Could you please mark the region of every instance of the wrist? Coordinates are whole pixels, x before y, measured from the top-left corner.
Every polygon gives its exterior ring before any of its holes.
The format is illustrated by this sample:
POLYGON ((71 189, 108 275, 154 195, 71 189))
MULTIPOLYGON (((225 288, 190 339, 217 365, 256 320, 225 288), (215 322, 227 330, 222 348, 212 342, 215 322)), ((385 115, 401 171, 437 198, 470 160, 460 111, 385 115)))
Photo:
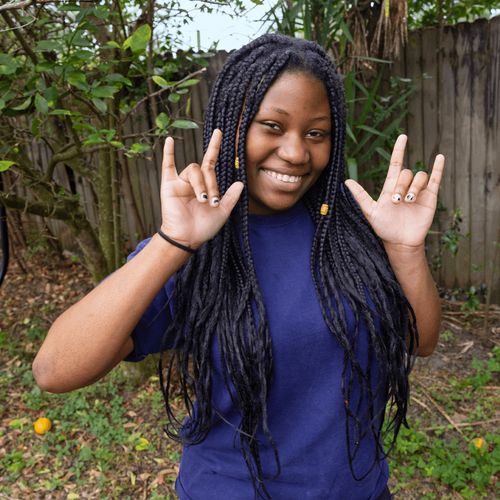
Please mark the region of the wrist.
POLYGON ((397 243, 387 242, 383 241, 383 243, 385 250, 388 255, 392 255, 409 256, 414 257, 420 255, 425 255, 425 247, 424 243, 415 246, 411 245, 407 245, 402 243, 397 243))
POLYGON ((185 251, 168 242, 157 233, 152 236, 151 240, 156 245, 154 245, 158 252, 161 254, 161 258, 167 260, 172 263, 175 263, 175 267, 178 268, 184 265, 188 261, 192 254, 185 251))
POLYGON ((164 240, 171 245, 189 254, 193 254, 196 252, 196 248, 194 248, 177 239, 172 238, 161 229, 159 229, 157 234, 164 240))

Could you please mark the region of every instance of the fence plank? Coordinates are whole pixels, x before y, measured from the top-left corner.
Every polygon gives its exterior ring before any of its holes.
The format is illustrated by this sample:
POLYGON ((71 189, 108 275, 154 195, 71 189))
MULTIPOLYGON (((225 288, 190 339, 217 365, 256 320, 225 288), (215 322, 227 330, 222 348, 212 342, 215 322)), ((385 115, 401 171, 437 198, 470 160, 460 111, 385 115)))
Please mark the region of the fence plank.
POLYGON ((485 200, 486 212, 485 230, 486 234, 486 275, 487 283, 492 287, 491 296, 491 302, 500 304, 500 286, 499 282, 500 270, 500 227, 500 170, 499 166, 500 122, 499 114, 500 110, 500 16, 490 21, 490 34, 488 43, 489 63, 487 69, 486 96, 484 103, 486 115, 487 132, 486 179, 486 196, 485 200))
MULTIPOLYGON (((422 144, 423 154, 421 159, 429 175, 432 168, 433 162, 438 150, 439 139, 438 134, 438 101, 439 97, 438 88, 439 84, 438 79, 440 75, 438 69, 438 30, 429 28, 421 31, 421 39, 422 49, 421 51, 422 63, 422 144)), ((432 259, 439 254, 439 233, 440 229, 439 218, 440 217, 436 216, 426 240, 426 249, 428 258, 432 259)))
POLYGON ((487 134, 485 98, 487 72, 490 56, 487 50, 487 46, 489 35, 489 23, 484 19, 471 25, 471 71, 473 76, 471 80, 471 139, 470 192, 471 200, 470 231, 471 235, 470 244, 471 259, 470 282, 480 284, 485 282, 486 246, 485 234, 486 204, 482 201, 486 199, 486 164, 487 146, 486 142, 487 134))
POLYGON ((412 168, 417 162, 422 160, 424 156, 423 143, 422 91, 422 83, 421 32, 415 32, 410 35, 406 49, 406 60, 407 76, 413 80, 417 90, 408 103, 408 130, 407 134, 409 139, 407 148, 408 154, 408 162, 407 167, 412 168))
MULTIPOLYGON (((455 110, 456 69, 457 59, 455 45, 455 30, 448 28, 444 28, 440 37, 440 61, 439 104, 439 112, 438 116, 440 135, 440 151, 445 157, 445 168, 440 191, 440 203, 437 208, 443 210, 439 215, 440 222, 439 227, 441 234, 449 227, 451 220, 450 214, 456 206, 455 199, 455 168, 457 160, 455 156, 455 110)), ((442 253, 439 277, 441 283, 446 286, 451 287, 455 285, 455 258, 446 250, 441 249, 442 253)))
POLYGON ((455 198, 458 206, 462 211, 463 221, 462 225, 464 238, 460 243, 460 247, 455 266, 456 280, 457 286, 466 287, 470 279, 471 256, 470 252, 471 210, 470 188, 471 182, 471 129, 473 125, 471 118, 471 83, 472 77, 471 30, 469 24, 461 24, 457 32, 456 44, 457 56, 455 107, 456 111, 455 132, 456 158, 460 159, 455 166, 456 171, 455 186, 455 198))

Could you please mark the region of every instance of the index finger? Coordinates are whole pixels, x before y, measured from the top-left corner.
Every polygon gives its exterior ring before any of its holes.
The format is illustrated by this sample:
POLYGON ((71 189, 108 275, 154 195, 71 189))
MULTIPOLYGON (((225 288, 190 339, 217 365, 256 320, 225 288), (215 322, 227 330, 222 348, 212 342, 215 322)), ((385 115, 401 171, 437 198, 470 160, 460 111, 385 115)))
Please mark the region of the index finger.
POLYGON ((205 170, 215 170, 215 166, 217 161, 221 145, 222 139, 222 131, 219 129, 214 129, 213 133, 202 161, 201 167, 205 170))
POLYGON ((173 137, 168 137, 165 141, 163 153, 162 168, 162 183, 166 181, 175 180, 178 176, 175 164, 174 141, 173 137))
POLYGON ((403 134, 398 136, 394 146, 386 179, 383 187, 383 191, 392 192, 397 184, 398 178, 403 166, 406 143, 407 143, 407 136, 403 134))

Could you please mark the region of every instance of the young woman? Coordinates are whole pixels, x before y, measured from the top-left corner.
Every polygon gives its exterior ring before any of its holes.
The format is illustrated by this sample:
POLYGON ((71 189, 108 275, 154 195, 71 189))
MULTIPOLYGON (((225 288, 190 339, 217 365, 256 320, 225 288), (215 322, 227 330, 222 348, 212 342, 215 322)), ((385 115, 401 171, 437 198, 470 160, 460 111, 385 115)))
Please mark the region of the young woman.
POLYGON ((387 488, 388 470, 380 436, 386 405, 390 401, 388 428, 395 437, 405 418, 408 400, 408 376, 414 354, 429 355, 436 345, 440 320, 439 299, 425 259, 424 240, 433 218, 445 159, 438 154, 430 177, 402 168, 406 136, 397 139, 382 193, 376 202, 354 180, 344 180, 345 111, 341 79, 325 52, 314 43, 277 35, 264 35, 231 55, 214 85, 206 115, 204 160, 177 173, 172 138, 166 139, 161 181, 162 230, 138 246, 130 261, 56 319, 32 367, 38 384, 50 392, 73 390, 98 380, 123 359, 138 360, 150 353, 169 350, 170 362, 161 373, 169 423, 165 431, 185 444, 177 486, 180 499, 250 499, 256 496, 277 499, 390 499, 387 488), (178 373, 189 417, 179 423, 168 405, 173 372, 178 373))

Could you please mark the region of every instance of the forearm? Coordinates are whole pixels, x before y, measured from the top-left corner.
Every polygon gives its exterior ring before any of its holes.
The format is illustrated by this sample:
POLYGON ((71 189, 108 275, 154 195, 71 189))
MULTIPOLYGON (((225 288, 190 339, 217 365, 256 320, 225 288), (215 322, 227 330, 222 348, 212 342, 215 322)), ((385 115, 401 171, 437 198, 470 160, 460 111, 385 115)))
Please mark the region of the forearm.
POLYGON ((53 324, 33 363, 33 373, 38 384, 44 389, 53 392, 64 392, 90 384, 113 368, 127 353, 131 344, 130 334, 144 312, 163 285, 188 259, 187 253, 167 243, 156 234, 147 246, 131 260, 101 283, 85 297, 62 314, 53 324))
POLYGON ((391 265, 398 280, 415 313, 420 343, 419 356, 427 356, 431 354, 437 344, 441 320, 441 308, 439 296, 433 279, 428 266, 423 245, 418 247, 411 247, 400 245, 384 244, 391 265))

